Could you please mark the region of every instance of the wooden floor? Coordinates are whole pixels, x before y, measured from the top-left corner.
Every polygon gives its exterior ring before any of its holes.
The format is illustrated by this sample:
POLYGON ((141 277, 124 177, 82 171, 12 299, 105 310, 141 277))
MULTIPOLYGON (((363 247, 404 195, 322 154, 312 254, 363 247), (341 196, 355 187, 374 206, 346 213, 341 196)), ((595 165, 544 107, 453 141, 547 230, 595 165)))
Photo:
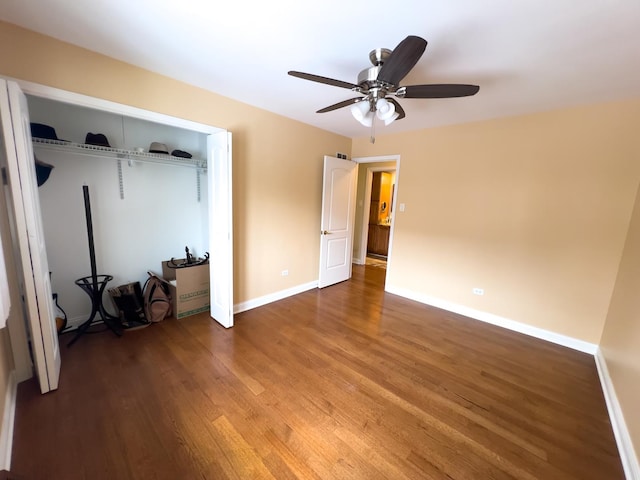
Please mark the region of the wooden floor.
POLYGON ((172 479, 369 479, 543 479, 615 480, 624 478, 593 357, 397 297, 383 292, 384 269, 354 265, 354 279, 322 290, 313 290, 236 316, 236 326, 227 331, 203 315, 177 321, 172 319, 117 338, 109 332, 82 337, 72 348, 63 347, 63 364, 59 391, 41 396, 34 380, 19 385, 11 471, 25 479, 172 479))

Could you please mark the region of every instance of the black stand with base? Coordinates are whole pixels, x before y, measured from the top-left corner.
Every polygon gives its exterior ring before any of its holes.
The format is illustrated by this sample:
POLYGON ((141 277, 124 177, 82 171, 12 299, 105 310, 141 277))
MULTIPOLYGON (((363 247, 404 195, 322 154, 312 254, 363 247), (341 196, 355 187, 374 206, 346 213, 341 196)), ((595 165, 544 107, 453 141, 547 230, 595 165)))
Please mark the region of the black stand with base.
POLYGON ((102 297, 108 282, 114 278, 109 275, 98 275, 96 264, 94 244, 90 202, 88 186, 84 185, 83 188, 85 209, 91 266, 91 276, 81 278, 75 281, 76 285, 83 289, 90 297, 92 305, 92 310, 88 319, 79 326, 74 337, 68 344, 70 347, 82 334, 87 333, 88 328, 97 321, 96 315, 99 314, 104 324, 117 336, 121 336, 123 332, 122 326, 119 318, 109 314, 105 309, 102 302, 102 297))

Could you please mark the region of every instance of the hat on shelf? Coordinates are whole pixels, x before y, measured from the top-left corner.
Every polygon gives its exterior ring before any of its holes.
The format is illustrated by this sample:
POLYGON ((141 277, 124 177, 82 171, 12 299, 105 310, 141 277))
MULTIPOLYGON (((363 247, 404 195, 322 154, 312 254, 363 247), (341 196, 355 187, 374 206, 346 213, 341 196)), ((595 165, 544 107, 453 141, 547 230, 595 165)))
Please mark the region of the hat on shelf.
POLYGON ((192 158, 192 154, 191 154, 188 152, 176 149, 171 152, 171 155, 174 156, 184 158, 192 158))
POLYGON ((85 144, 93 145, 98 146, 111 147, 105 135, 100 133, 96 134, 92 133, 86 133, 85 144))
POLYGON ((39 123, 34 123, 30 123, 31 136, 34 138, 38 138, 54 140, 65 142, 69 142, 67 140, 63 140, 58 138, 56 132, 54 128, 48 125, 39 123))
POLYGON ((48 179, 52 169, 55 168, 51 165, 41 161, 34 155, 35 165, 36 171, 37 185, 40 186, 44 184, 48 179))
POLYGON ((150 153, 170 154, 168 148, 165 144, 157 142, 152 142, 149 148, 149 153, 150 153))

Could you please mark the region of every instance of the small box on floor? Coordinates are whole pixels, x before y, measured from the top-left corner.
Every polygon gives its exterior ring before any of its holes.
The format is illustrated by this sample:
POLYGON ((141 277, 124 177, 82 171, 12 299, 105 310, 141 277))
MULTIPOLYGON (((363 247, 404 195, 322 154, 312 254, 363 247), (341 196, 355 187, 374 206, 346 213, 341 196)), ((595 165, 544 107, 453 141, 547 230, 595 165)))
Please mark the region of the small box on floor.
MULTIPOLYGON (((180 319, 192 315, 210 310, 210 287, 209 264, 198 265, 180 268, 170 268, 170 261, 162 261, 162 277, 169 282, 172 297, 173 315, 176 319, 180 319)), ((184 259, 173 261, 178 264, 184 262, 184 259)))

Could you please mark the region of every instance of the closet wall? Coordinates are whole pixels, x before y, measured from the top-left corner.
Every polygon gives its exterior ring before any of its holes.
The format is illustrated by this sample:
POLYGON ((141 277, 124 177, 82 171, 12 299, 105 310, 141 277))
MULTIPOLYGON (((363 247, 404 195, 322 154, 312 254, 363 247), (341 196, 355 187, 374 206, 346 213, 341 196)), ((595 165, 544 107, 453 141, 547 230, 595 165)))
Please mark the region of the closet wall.
MULTIPOLYGON (((148 270, 161 272, 161 260, 184 257, 185 245, 196 255, 204 255, 208 245, 207 171, 201 171, 198 183, 198 169, 192 166, 180 166, 121 159, 122 183, 118 174, 118 158, 101 155, 56 150, 36 145, 34 149, 37 158, 54 166, 48 181, 39 188, 45 236, 53 289, 59 296, 59 303, 66 312, 71 325, 83 323, 91 311, 89 297, 74 283, 76 279, 91 275, 82 185, 89 185, 98 273, 111 275, 115 278, 107 285, 111 287, 134 281, 145 282, 148 270)), ((60 139, 84 144, 87 132, 104 134, 113 148, 132 150, 139 147, 147 151, 153 141, 165 143, 170 150, 177 149, 187 151, 197 158, 206 158, 206 135, 199 133, 29 96, 30 121, 53 126, 60 139)), ((105 306, 111 307, 109 300, 105 298, 105 306)))

